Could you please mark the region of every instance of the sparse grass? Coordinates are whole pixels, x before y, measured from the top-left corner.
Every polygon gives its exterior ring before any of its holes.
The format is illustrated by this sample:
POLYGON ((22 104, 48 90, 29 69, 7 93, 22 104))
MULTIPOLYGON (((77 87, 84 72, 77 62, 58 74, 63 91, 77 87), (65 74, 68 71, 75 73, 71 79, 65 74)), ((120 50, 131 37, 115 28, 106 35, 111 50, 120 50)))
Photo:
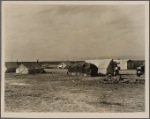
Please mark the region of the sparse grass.
POLYGON ((136 83, 138 84, 133 83, 105 84, 101 81, 105 78, 103 77, 77 77, 73 76, 68 77, 67 75, 63 74, 48 74, 28 75, 24 75, 6 74, 5 83, 6 83, 5 92, 5 111, 10 112, 143 112, 145 107, 144 103, 144 97, 145 95, 144 91, 145 84, 136 83))

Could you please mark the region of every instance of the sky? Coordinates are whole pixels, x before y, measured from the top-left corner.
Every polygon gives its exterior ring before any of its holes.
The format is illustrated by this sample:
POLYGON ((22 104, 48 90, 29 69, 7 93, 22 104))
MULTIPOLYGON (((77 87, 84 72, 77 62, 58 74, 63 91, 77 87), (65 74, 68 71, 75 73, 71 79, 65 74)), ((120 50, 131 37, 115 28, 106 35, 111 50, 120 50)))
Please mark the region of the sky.
POLYGON ((16 61, 17 59, 20 61, 36 61, 38 58, 40 61, 63 60, 82 60, 96 58, 118 58, 122 57, 126 58, 140 57, 144 59, 145 49, 145 9, 143 5, 53 5, 27 4, 9 4, 4 7, 5 31, 5 61, 16 61))

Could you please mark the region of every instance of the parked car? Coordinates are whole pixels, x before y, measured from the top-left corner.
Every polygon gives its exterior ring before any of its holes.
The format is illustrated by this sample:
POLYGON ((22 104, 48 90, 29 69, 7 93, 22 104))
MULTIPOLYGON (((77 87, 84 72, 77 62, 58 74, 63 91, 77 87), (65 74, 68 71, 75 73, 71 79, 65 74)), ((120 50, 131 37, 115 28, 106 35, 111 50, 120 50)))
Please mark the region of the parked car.
POLYGON ((137 66, 136 72, 137 76, 140 76, 144 74, 145 72, 145 66, 143 65, 138 67, 137 66))

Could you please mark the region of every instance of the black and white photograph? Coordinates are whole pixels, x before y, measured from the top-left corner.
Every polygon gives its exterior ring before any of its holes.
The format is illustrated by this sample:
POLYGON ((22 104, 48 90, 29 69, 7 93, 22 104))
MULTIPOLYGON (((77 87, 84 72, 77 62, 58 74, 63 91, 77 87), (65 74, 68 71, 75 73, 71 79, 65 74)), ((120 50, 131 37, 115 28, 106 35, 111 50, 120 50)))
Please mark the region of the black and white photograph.
POLYGON ((32 117, 39 118, 43 117, 80 118, 87 117, 98 118, 127 117, 127 118, 138 117, 147 118, 149 114, 149 43, 149 2, 143 1, 124 1, 120 2, 114 1, 94 1, 29 1, 2 1, 2 8, 1 16, 2 20, 2 37, 1 41, 2 47, 2 61, 1 66, 2 70, 1 75, 1 113, 2 117, 30 118, 32 117))

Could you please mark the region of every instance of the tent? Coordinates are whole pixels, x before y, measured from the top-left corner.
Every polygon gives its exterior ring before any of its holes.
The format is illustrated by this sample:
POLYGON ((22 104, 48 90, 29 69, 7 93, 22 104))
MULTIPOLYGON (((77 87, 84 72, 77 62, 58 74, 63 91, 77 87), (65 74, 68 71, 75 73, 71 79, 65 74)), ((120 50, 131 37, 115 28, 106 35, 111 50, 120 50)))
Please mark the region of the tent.
POLYGON ((94 64, 88 63, 75 63, 77 64, 73 64, 68 67, 68 75, 74 75, 72 74, 79 75, 83 75, 88 76, 86 75, 92 76, 96 76, 98 71, 98 69, 94 64))
POLYGON ((15 73, 16 71, 17 66, 18 68, 18 64, 15 62, 7 62, 5 63, 6 71, 4 72, 9 73, 15 73))
POLYGON ((26 63, 21 63, 16 70, 16 73, 19 74, 28 74, 41 73, 46 73, 43 68, 40 67, 42 66, 38 65, 40 64, 34 63, 24 62, 26 63))
POLYGON ((127 70, 128 68, 128 61, 130 60, 127 59, 125 60, 114 60, 115 63, 116 61, 118 65, 116 66, 120 67, 121 70, 127 70))
POLYGON ((114 66, 113 59, 97 59, 93 60, 86 60, 85 62, 93 64, 96 66, 97 66, 98 70, 98 74, 104 75, 111 74, 113 75, 114 73, 114 66))
POLYGON ((135 69, 140 66, 145 65, 145 61, 143 60, 129 60, 127 63, 127 68, 130 69, 135 69))
POLYGON ((135 69, 140 66, 145 64, 145 61, 143 60, 131 60, 128 59, 124 60, 114 60, 115 63, 116 61, 121 70, 134 69, 135 69))

